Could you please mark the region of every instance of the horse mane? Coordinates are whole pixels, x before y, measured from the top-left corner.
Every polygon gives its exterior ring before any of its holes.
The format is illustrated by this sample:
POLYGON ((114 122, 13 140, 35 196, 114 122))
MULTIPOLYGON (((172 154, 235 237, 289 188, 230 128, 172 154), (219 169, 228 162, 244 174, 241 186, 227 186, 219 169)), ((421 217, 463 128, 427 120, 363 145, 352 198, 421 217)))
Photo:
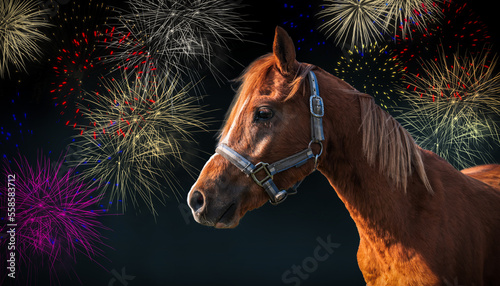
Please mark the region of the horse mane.
POLYGON ((362 129, 362 140, 363 152, 367 159, 369 164, 374 165, 378 157, 378 167, 389 179, 393 181, 398 188, 401 186, 406 194, 408 176, 412 174, 414 168, 429 192, 434 193, 427 177, 421 155, 421 150, 407 130, 403 128, 399 122, 395 120, 392 116, 375 104, 373 97, 360 93, 359 97, 361 112, 362 123, 360 128, 362 129))
MULTIPOLYGON (((276 64, 276 57, 271 53, 269 53, 260 57, 250 64, 235 81, 241 83, 226 114, 223 126, 217 137, 219 139, 226 135, 230 128, 230 124, 226 124, 229 122, 233 122, 238 114, 237 114, 241 107, 252 94, 256 87, 260 89, 272 83, 267 80, 269 73, 276 64)), ((297 70, 293 78, 288 87, 288 95, 284 97, 284 101, 292 97, 299 89, 303 84, 310 70, 316 67, 306 63, 299 63, 297 70)))

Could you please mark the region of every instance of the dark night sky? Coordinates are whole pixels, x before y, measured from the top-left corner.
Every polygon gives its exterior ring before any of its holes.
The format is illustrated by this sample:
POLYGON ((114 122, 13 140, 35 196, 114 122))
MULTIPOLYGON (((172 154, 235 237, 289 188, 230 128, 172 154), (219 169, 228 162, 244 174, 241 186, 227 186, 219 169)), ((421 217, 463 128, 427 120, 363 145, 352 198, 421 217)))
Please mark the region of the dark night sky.
MULTIPOLYGON (((180 202, 171 197, 164 206, 158 205, 159 216, 155 220, 148 211, 139 212, 129 211, 123 215, 102 217, 102 223, 113 231, 102 231, 109 248, 104 248, 106 258, 97 257, 95 263, 82 255, 78 256, 74 269, 83 285, 125 285, 118 281, 112 282, 118 272, 129 275, 128 285, 291 285, 283 282, 282 275, 294 265, 300 265, 310 257, 318 245, 318 238, 340 244, 331 255, 301 281, 301 285, 365 285, 356 260, 359 237, 354 223, 340 200, 325 178, 318 173, 314 173, 306 179, 300 188, 298 195, 288 198, 286 202, 276 207, 269 204, 247 214, 238 227, 230 230, 218 230, 197 224, 188 214, 184 198, 180 202)), ((29 65, 30 75, 16 73, 10 80, 0 80, 0 106, 2 125, 6 128, 13 127, 11 113, 27 114, 26 119, 21 119, 24 125, 13 129, 32 130, 32 134, 14 137, 8 141, 1 139, 1 153, 11 157, 18 150, 30 159, 35 158, 37 151, 57 157, 70 142, 76 130, 64 125, 65 118, 54 105, 49 93, 51 76, 50 64, 45 60, 51 56, 46 54, 41 63, 29 65)), ((249 21, 245 24, 251 32, 244 43, 231 42, 231 56, 242 65, 233 64, 233 69, 224 69, 224 75, 230 79, 236 78, 246 66, 258 57, 272 50, 271 45, 276 25, 283 26, 301 49, 297 51, 297 59, 302 62, 313 63, 332 73, 342 52, 331 40, 326 40, 316 29, 316 20, 303 17, 317 10, 321 1, 284 1, 280 0, 260 1, 245 0, 241 11, 249 21), (291 29, 291 21, 299 27, 291 29)), ((212 132, 196 134, 202 159, 192 162, 200 170, 213 151, 216 141, 215 134, 232 99, 237 84, 223 80, 217 82, 208 75, 202 82, 205 95, 203 102, 216 122, 210 128, 212 132)), ((469 1, 471 8, 483 21, 489 29, 494 49, 498 51, 500 37, 496 10, 491 6, 494 1, 469 1)), ((74 274, 67 275, 62 268, 58 272, 61 285, 80 285, 74 274)), ((195 180, 184 173, 178 172, 184 197, 195 180)), ((37 281, 36 285, 49 285, 49 276, 42 270, 33 280, 37 281)), ((25 285, 21 277, 16 283, 4 285, 25 285)), ((119 1, 109 1, 114 5, 121 5, 119 1)), ((21 276, 29 274, 20 272, 21 276)))

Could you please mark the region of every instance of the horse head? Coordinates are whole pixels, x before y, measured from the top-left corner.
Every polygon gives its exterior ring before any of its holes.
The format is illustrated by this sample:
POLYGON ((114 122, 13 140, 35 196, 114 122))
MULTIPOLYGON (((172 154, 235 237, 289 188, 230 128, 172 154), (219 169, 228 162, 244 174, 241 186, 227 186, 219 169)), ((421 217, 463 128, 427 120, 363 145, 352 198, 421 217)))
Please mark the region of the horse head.
POLYGON ((273 52, 258 59, 246 69, 240 79, 241 84, 219 136, 218 152, 212 156, 202 169, 198 179, 192 187, 188 195, 188 202, 196 221, 202 224, 219 228, 234 228, 247 211, 260 207, 269 200, 270 193, 275 192, 277 197, 272 199, 280 200, 284 191, 279 191, 276 186, 282 189, 290 188, 314 170, 322 145, 311 142, 311 118, 308 87, 312 86, 306 79, 314 66, 297 62, 295 58, 295 49, 292 40, 282 28, 277 27, 273 45, 273 52), (261 162, 276 162, 289 157, 300 152, 304 160, 294 161, 293 167, 274 176, 270 174, 266 164, 261 162), (267 190, 260 185, 273 176, 271 190, 267 190), (241 172, 247 163, 255 167, 245 175, 241 172), (244 162, 237 165, 239 160, 244 162), (222 145, 225 149, 221 150, 222 145))

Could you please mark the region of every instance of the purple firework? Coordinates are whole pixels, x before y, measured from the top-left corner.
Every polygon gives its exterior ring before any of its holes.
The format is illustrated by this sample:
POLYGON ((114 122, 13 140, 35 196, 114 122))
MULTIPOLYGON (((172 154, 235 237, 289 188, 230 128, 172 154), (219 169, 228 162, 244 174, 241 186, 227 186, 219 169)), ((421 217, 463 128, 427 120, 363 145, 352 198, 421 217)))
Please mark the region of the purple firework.
MULTIPOLYGON (((34 270, 40 270, 42 266, 49 269, 51 282, 57 281, 56 269, 61 268, 72 269, 67 266, 76 263, 76 256, 79 252, 92 260, 98 256, 102 256, 103 238, 99 230, 106 229, 98 219, 106 210, 94 210, 90 208, 100 200, 100 196, 93 196, 98 186, 88 186, 75 175, 73 170, 65 167, 63 155, 55 162, 42 155, 38 156, 36 165, 31 165, 24 156, 20 155, 10 163, 5 159, 2 176, 9 181, 0 186, 0 236, 5 238, 0 240, 0 249, 9 251, 9 244, 12 240, 9 230, 15 229, 14 240, 16 263, 16 269, 21 269, 26 279, 36 281, 34 270)), ((8 271, 0 276, 8 275, 8 271)))

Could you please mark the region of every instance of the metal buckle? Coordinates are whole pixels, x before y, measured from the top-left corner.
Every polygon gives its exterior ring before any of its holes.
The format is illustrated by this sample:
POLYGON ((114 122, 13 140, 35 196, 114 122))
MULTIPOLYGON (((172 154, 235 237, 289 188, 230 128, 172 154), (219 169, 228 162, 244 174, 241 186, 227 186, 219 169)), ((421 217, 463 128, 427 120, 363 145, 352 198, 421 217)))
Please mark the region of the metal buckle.
POLYGON ((324 115, 324 106, 323 101, 321 97, 316 95, 312 95, 311 97, 310 95, 310 110, 311 114, 315 117, 323 117, 324 115), (314 108, 320 108, 319 114, 315 112, 316 109, 314 108))
POLYGON ((288 196, 288 195, 287 191, 283 190, 282 190, 278 192, 275 197, 275 201, 271 200, 269 200, 270 203, 275 206, 283 202, 288 196))
POLYGON ((271 179, 273 179, 273 175, 271 173, 268 168, 269 164, 267 163, 259 162, 259 163, 255 165, 255 168, 250 174, 252 178, 258 185, 262 187, 262 184, 268 180, 271 179), (259 171, 264 170, 266 174, 266 176, 264 179, 260 180, 256 177, 256 173, 261 172, 259 171))

